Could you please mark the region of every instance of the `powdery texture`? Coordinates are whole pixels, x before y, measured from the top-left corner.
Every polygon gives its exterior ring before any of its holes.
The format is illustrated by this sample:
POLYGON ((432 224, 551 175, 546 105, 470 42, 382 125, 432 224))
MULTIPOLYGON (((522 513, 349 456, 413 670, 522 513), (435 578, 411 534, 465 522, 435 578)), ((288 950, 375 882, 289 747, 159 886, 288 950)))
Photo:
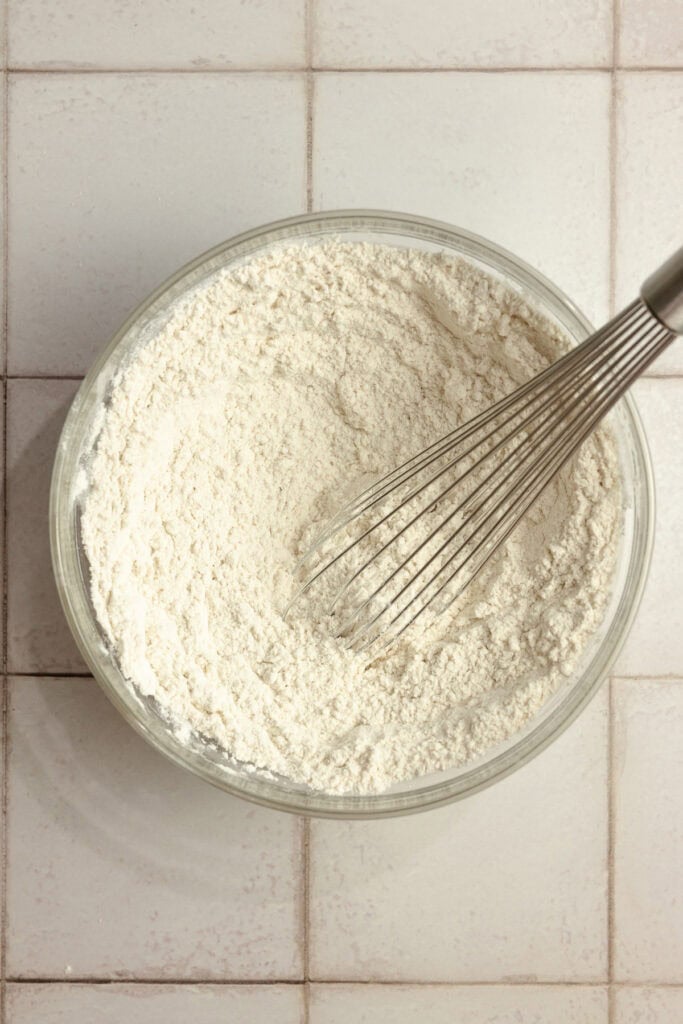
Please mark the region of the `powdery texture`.
POLYGON ((131 361, 113 391, 94 459, 82 523, 95 609, 127 678, 144 694, 153 696, 181 735, 192 729, 243 762, 328 792, 375 792, 405 779, 464 763, 520 730, 571 673, 606 609, 621 519, 620 486, 611 435, 604 429, 589 440, 461 600, 425 630, 409 630, 385 659, 370 665, 333 636, 327 625, 303 614, 284 622, 281 613, 293 590, 292 569, 304 546, 354 482, 387 470, 525 381, 567 346, 560 333, 512 291, 470 264, 443 254, 336 242, 276 250, 230 272, 224 271, 173 309, 166 325, 131 361))

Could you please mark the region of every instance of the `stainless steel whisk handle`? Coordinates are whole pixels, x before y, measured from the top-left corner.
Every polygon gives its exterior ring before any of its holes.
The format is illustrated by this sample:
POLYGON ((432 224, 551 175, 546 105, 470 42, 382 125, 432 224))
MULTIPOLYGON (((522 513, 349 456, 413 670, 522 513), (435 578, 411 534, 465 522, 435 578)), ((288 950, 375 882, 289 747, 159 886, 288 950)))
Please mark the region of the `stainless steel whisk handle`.
POLYGON ((644 281, 641 288, 641 297, 650 310, 665 327, 677 334, 683 334, 683 247, 680 247, 669 259, 644 281))

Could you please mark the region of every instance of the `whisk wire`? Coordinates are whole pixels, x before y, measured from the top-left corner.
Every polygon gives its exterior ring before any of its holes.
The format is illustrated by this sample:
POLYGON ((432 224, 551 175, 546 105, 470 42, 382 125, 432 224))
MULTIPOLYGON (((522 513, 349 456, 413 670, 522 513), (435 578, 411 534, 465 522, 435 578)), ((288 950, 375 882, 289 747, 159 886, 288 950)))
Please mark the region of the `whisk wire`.
MULTIPOLYGON (((604 414, 605 407, 610 408, 614 401, 614 396, 608 393, 603 402, 598 405, 594 414, 586 423, 582 431, 563 449, 556 454, 556 458, 542 467, 532 478, 529 492, 523 492, 519 496, 475 547, 419 610, 387 643, 401 635, 433 602, 493 535, 501 524, 509 518, 508 528, 489 545, 489 552, 469 575, 466 581, 450 600, 449 604, 459 596, 465 586, 473 581, 500 545, 507 537, 527 510, 537 499, 561 467, 591 432, 604 414), (525 493, 529 495, 525 501, 525 493)), ((463 550, 464 543, 440 569, 389 622, 386 628, 390 629, 452 563, 463 550)), ((667 346, 669 339, 662 345, 662 338, 658 337, 649 354, 649 358, 643 360, 640 372, 667 346)), ((369 628, 380 619, 381 613, 356 633, 356 639, 367 633, 369 628)), ((373 639, 355 649, 362 650, 370 646, 373 639)), ((524 477, 517 482, 520 487, 525 481, 524 477)), ((392 604, 401 596, 399 592, 392 604)))
POLYGON ((328 610, 343 623, 337 630, 354 650, 384 649, 428 610, 439 611, 451 604, 476 577, 563 466, 628 387, 674 338, 673 331, 653 315, 647 304, 639 298, 579 346, 492 406, 387 473, 345 504, 301 559, 302 568, 316 556, 320 562, 293 597, 291 604, 322 577, 327 578, 334 567, 343 575, 333 588, 328 610), (335 553, 328 548, 345 530, 350 534, 335 553), (396 550, 395 562, 383 566, 396 550), (437 512, 436 524, 427 518, 437 512))
MULTIPOLYGON (((592 353, 584 349, 585 343, 571 351, 532 380, 499 402, 489 410, 450 435, 450 442, 443 439, 425 452, 435 449, 430 457, 416 464, 404 477, 393 482, 378 494, 371 494, 371 500, 361 505, 362 494, 370 495, 374 488, 369 488, 358 497, 347 504, 301 560, 303 564, 326 541, 346 527, 350 521, 359 517, 398 488, 407 478, 430 465, 456 445, 508 409, 513 409, 509 416, 500 422, 496 428, 496 432, 500 431, 506 424, 517 418, 527 407, 531 407, 542 396, 532 393, 530 398, 519 407, 515 408, 516 403, 539 386, 550 370, 556 370, 558 380, 568 379, 568 386, 574 388, 577 379, 581 379, 581 374, 574 377, 575 363, 579 363, 579 370, 585 370, 585 364, 592 353), (580 357, 572 362, 569 357, 580 357)), ((309 584, 343 557, 352 546, 364 539, 383 525, 410 500, 421 493, 481 445, 480 440, 459 454, 458 458, 448 463, 421 484, 417 486, 396 506, 387 512, 349 545, 323 566, 318 571, 308 582, 309 584)), ((613 343, 615 339, 608 326, 601 337, 595 336, 597 350, 605 343, 613 343)), ((441 499, 443 494, 428 502, 430 506, 441 499)), ((631 328, 631 332, 637 331, 639 324, 638 320, 631 328)), ((458 480, 447 489, 446 493, 453 489, 458 480)), ((640 312, 646 316, 648 312, 643 308, 640 312)), ((549 401, 554 400, 558 395, 551 395, 549 401)), ((617 340, 623 343, 624 338, 618 336, 617 340)), ((378 481, 373 487, 379 486, 382 481, 378 481)), ((410 466, 411 459, 403 465, 410 466)), ((412 520, 401 533, 412 524, 412 520)), ((587 367, 591 373, 593 366, 587 367)), ((388 474, 385 481, 393 474, 388 474)), ((623 315, 616 320, 621 321, 623 315)))
POLYGON ((382 489, 376 496, 375 491, 384 485, 399 486, 402 480, 395 478, 404 471, 407 476, 411 476, 418 470, 429 464, 451 447, 495 419, 504 411, 515 404, 518 400, 536 389, 551 376, 559 375, 562 370, 570 371, 590 359, 604 341, 624 339, 617 333, 621 325, 633 311, 637 311, 637 319, 630 328, 637 331, 640 322, 646 320, 649 314, 646 307, 637 300, 612 321, 598 332, 567 353, 536 376, 488 409, 463 425, 377 481, 350 501, 340 512, 340 517, 346 511, 365 511, 377 501, 383 498, 391 491, 382 489), (371 502, 358 510, 368 497, 372 498, 371 502))

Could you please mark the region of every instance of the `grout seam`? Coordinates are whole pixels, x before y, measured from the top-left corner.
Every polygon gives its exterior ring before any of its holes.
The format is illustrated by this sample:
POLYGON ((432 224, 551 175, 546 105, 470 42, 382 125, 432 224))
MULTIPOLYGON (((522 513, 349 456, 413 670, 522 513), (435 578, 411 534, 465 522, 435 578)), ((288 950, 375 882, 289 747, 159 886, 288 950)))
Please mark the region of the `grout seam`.
MULTIPOLYGON (((7 503, 8 476, 7 467, 7 436, 8 420, 7 413, 8 385, 7 381, 8 351, 8 149, 9 124, 8 109, 9 75, 5 71, 2 76, 2 290, 1 328, 3 349, 2 358, 3 377, 2 390, 2 426, 3 430, 2 447, 2 592, 0 616, 2 624, 2 675, 0 741, 2 745, 2 783, 0 795, 0 1024, 4 1024, 6 1017, 6 957, 8 930, 7 915, 8 783, 9 733, 9 691, 7 675, 8 649, 8 526, 7 503)), ((2 0, 3 34, 2 46, 5 64, 8 64, 8 41, 9 7, 8 0, 2 0)))
POLYGON ((125 67, 115 65, 91 67, 78 66, 46 67, 23 65, 10 65, 6 69, 10 74, 25 75, 103 75, 114 74, 133 75, 137 74, 156 75, 175 74, 198 75, 218 75, 222 74, 253 75, 312 72, 341 74, 394 73, 408 74, 459 73, 504 74, 565 73, 570 72, 611 74, 614 70, 638 73, 670 73, 675 74, 683 72, 683 65, 580 65, 545 65, 541 64, 524 67, 512 65, 487 66, 483 65, 434 65, 425 67, 372 65, 363 66, 282 64, 256 67, 230 66, 212 67, 189 67, 179 66, 149 67, 144 65, 125 67))
POLYGON ((189 67, 177 66, 151 67, 142 65, 127 67, 113 65, 109 66, 77 66, 45 67, 25 65, 10 65, 5 69, 12 75, 101 75, 168 75, 172 74, 195 75, 261 75, 306 72, 306 67, 300 64, 274 65, 259 67, 230 66, 210 67, 189 67))
POLYGON ((310 830, 311 826, 310 818, 306 817, 302 819, 302 857, 303 883, 302 892, 303 898, 302 915, 303 937, 304 1010, 303 1024, 309 1024, 310 1010, 310 830))
POLYGON ((305 149, 306 187, 306 212, 310 213, 313 209, 313 116, 314 94, 314 74, 310 71, 306 73, 305 92, 306 114, 305 149))
POLYGON ((48 679, 53 678, 57 679, 61 678, 88 679, 92 678, 91 672, 81 672, 77 671, 69 672, 52 672, 36 671, 32 672, 22 671, 13 671, 9 668, 6 673, 9 678, 43 678, 48 679))
POLYGON ((306 0, 305 11, 305 44, 306 66, 305 91, 306 117, 305 150, 306 182, 306 212, 312 212, 313 206, 313 116, 314 94, 313 53, 314 18, 313 0, 306 0))
POLYGON ((608 839, 607 860, 607 955, 608 989, 607 993, 608 1007, 607 1019, 609 1024, 613 1024, 615 1020, 614 956, 615 948, 615 907, 614 866, 615 832, 614 816, 615 798, 614 755, 614 693, 613 676, 608 679, 608 716, 607 755, 608 759, 607 814, 608 839))
POLYGON ((408 73, 412 74, 448 72, 449 73, 514 74, 560 73, 575 72, 584 74, 593 73, 611 74, 614 70, 641 73, 679 73, 683 71, 683 65, 659 65, 653 64, 635 66, 610 64, 595 65, 545 65, 541 64, 524 67, 513 65, 485 66, 475 65, 435 65, 427 67, 370 65, 361 67, 356 67, 339 65, 313 66, 313 71, 320 73, 348 74, 353 73, 408 73))
MULTIPOLYGON (((314 0, 305 0, 305 54, 306 64, 305 87, 305 142, 306 210, 309 214, 313 209, 313 122, 314 100, 313 49, 314 21, 314 0)), ((301 898, 301 910, 303 969, 303 1003, 302 1024, 309 1024, 310 1016, 310 818, 302 817, 301 869, 302 873, 301 898)))
POLYGON ((7 978, 7 982, 14 985, 28 985, 75 984, 104 986, 113 985, 188 986, 207 985, 227 987, 228 986, 280 986, 297 987, 303 984, 300 979, 285 978, 281 979, 243 978, 226 979, 222 978, 166 977, 154 977, 146 978, 118 976, 113 978, 92 977, 87 975, 51 976, 47 975, 39 977, 21 976, 7 978))
POLYGON ((616 73, 612 71, 610 85, 608 162, 609 184, 609 228, 608 251, 609 267, 608 286, 609 290, 608 295, 610 318, 616 314, 616 284, 617 210, 616 188, 617 168, 617 82, 616 73))
MULTIPOLYGON (((617 134, 618 94, 617 69, 619 57, 620 33, 620 0, 612 0, 612 67, 610 83, 609 160, 609 306, 610 316, 614 316, 616 311, 617 273, 617 178, 618 138, 617 134)), ((615 915, 614 900, 614 753, 614 731, 613 726, 614 694, 613 675, 608 678, 607 765, 607 985, 607 1024, 614 1024, 616 1015, 614 980, 615 915)))
MULTIPOLYGON (((234 986, 270 986, 305 987, 305 983, 300 980, 288 978, 276 979, 253 978, 229 979, 206 977, 181 977, 145 978, 118 976, 113 978, 92 977, 87 975, 66 977, 62 975, 33 977, 25 976, 9 976, 6 982, 16 985, 30 985, 75 984, 104 986, 113 985, 195 986, 200 985, 225 987, 234 986)), ((315 986, 366 986, 462 989, 471 987, 484 988, 525 988, 532 989, 555 988, 582 988, 599 989, 607 987, 604 981, 583 981, 565 980, 535 981, 513 980, 489 981, 464 981, 456 982, 446 981, 347 979, 315 979, 315 986)), ((624 981, 615 983, 615 989, 631 989, 638 988, 683 990, 683 982, 641 981, 624 981)))

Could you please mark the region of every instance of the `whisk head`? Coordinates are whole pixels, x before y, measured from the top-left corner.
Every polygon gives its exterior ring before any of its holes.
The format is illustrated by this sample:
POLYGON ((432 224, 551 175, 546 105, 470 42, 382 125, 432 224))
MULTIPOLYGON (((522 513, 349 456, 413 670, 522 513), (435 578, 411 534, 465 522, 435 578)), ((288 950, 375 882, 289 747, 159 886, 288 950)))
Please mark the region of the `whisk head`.
POLYGON ((288 607, 314 589, 334 623, 334 630, 352 649, 377 655, 428 612, 438 614, 448 607, 480 572, 564 464, 633 381, 675 337, 638 299, 595 334, 508 396, 415 455, 356 495, 338 511, 302 558, 297 569, 304 580, 288 607))

